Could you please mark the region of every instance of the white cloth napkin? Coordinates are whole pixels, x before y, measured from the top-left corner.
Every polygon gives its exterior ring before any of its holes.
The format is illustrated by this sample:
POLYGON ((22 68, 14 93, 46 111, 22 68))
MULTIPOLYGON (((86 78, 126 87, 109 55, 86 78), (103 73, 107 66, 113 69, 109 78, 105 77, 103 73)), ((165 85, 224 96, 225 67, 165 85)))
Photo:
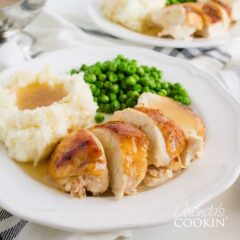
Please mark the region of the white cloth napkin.
MULTIPOLYGON (((106 38, 103 39, 90 36, 69 22, 55 14, 46 10, 45 10, 26 28, 26 32, 33 36, 35 38, 36 42, 33 48, 29 52, 25 51, 24 54, 15 42, 9 42, 0 47, 0 70, 23 62, 31 56, 35 57, 57 49, 79 47, 88 45, 93 46, 113 46, 117 43, 106 38)), ((13 239, 20 240, 39 240, 37 239, 60 240, 111 240, 119 238, 126 239, 131 237, 131 231, 122 231, 110 233, 93 234, 71 233, 56 230, 30 223, 13 216, 5 211, 0 209, 0 239, 7 240, 13 239)), ((218 71, 219 69, 223 68, 224 64, 214 58, 205 55, 201 55, 191 61, 198 67, 214 72, 218 71)), ((240 95, 240 84, 239 77, 236 73, 224 71, 221 75, 221 77, 227 87, 232 90, 234 96, 239 97, 240 95)), ((231 52, 233 47, 231 46, 223 50, 231 52)), ((164 50, 165 54, 168 50, 164 50)), ((240 53, 240 48, 238 52, 240 53)))

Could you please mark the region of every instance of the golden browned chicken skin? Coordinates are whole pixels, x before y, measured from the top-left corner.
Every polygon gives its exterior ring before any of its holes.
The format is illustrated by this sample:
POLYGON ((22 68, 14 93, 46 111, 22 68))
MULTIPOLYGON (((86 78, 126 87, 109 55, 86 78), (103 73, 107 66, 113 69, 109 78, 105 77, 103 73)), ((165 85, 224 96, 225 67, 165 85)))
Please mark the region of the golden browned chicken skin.
POLYGON ((148 186, 155 186, 163 183, 173 177, 174 173, 179 172, 184 166, 182 165, 181 156, 187 146, 187 140, 184 133, 181 129, 177 127, 175 123, 164 115, 159 109, 155 109, 146 107, 139 107, 135 108, 131 108, 116 112, 111 119, 124 121, 129 122, 133 124, 144 132, 150 141, 148 156, 148 167, 146 175, 144 179, 144 184, 148 186))
POLYGON ((62 190, 71 193, 71 195, 79 197, 83 197, 86 195, 86 191, 92 192, 94 195, 102 193, 106 191, 108 187, 109 183, 109 175, 104 150, 100 142, 89 130, 85 129, 81 129, 76 131, 75 131, 67 136, 60 142, 52 156, 50 161, 49 168, 49 173, 57 187, 62 190))
POLYGON ((146 114, 155 121, 156 124, 158 125, 162 132, 165 140, 166 146, 167 151, 171 159, 173 159, 180 156, 180 155, 184 149, 187 143, 185 136, 183 132, 183 131, 176 127, 176 126, 173 121, 172 121, 165 116, 164 116, 160 110, 156 109, 147 108, 141 107, 137 107, 139 108, 134 108, 138 111, 142 112, 146 114))
POLYGON ((136 192, 136 188, 142 181, 145 176, 147 168, 147 154, 149 142, 147 138, 143 132, 129 123, 117 121, 113 121, 100 125, 96 125, 92 130, 95 135, 99 138, 102 143, 105 150, 109 168, 110 174, 110 179, 112 191, 117 198, 121 198, 125 194, 132 194, 136 192))

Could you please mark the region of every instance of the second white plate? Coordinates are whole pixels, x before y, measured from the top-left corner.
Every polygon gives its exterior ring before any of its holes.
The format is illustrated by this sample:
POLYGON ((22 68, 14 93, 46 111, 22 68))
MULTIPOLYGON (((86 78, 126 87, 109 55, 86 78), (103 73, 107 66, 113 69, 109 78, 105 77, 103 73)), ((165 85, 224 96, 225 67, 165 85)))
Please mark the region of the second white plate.
POLYGON ((204 47, 202 48, 212 47, 216 46, 235 42, 240 39, 240 22, 238 22, 223 35, 218 37, 212 38, 201 38, 190 40, 179 40, 167 38, 163 38, 151 36, 149 36, 132 31, 109 20, 102 14, 100 5, 101 1, 97 0, 88 0, 88 11, 91 18, 97 26, 106 32, 114 36, 140 44, 148 45, 156 47, 161 47, 184 48, 195 48, 204 47))

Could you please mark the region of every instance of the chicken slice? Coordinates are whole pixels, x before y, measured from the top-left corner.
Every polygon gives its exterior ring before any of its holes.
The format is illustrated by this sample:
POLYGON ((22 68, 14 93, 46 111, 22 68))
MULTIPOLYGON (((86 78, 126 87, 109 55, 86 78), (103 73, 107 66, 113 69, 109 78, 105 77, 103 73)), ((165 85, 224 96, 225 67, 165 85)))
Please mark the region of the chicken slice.
POLYGON ((219 0, 221 1, 216 0, 217 2, 227 10, 230 15, 231 19, 234 21, 236 21, 240 19, 240 0, 219 0))
POLYGON ((219 36, 226 32, 229 29, 231 21, 228 12, 224 7, 217 3, 213 1, 210 1, 205 3, 201 4, 201 9, 200 13, 204 21, 204 26, 203 30, 197 31, 197 35, 205 37, 212 37, 219 36))
MULTIPOLYGON (((232 21, 236 21, 240 19, 240 0, 212 0, 216 3, 220 5, 226 10, 232 21)), ((199 3, 204 3, 209 2, 209 0, 198 0, 199 3)))
POLYGON ((139 97, 137 107, 148 107, 160 110, 163 114, 174 122, 178 128, 180 128, 184 133, 187 139, 187 146, 184 151, 181 155, 181 159, 184 166, 188 166, 191 160, 199 157, 204 144, 204 141, 206 133, 205 125, 204 124, 200 117, 197 116, 191 109, 186 107, 179 103, 169 98, 150 93, 144 93, 139 97))
POLYGON ((140 183, 141 183, 145 176, 147 168, 147 154, 149 142, 147 138, 144 133, 132 125, 128 123, 120 122, 108 122, 101 125, 96 125, 91 131, 99 138, 103 145, 107 157, 110 174, 110 182, 112 191, 117 198, 121 198, 124 194, 128 195, 133 194, 137 191, 136 189, 140 183))
POLYGON ((150 142, 148 156, 148 164, 153 165, 157 167, 168 166, 173 159, 180 156, 184 149, 186 145, 186 140, 184 134, 181 130, 177 128, 173 122, 166 117, 157 109, 145 108, 129 108, 122 111, 115 112, 111 120, 123 121, 131 123, 137 127, 144 132, 147 136, 150 142))
POLYGON ((176 39, 185 39, 183 40, 191 39, 193 34, 197 31, 201 31, 203 28, 203 20, 201 16, 196 10, 195 8, 187 5, 181 4, 176 4, 174 5, 168 6, 159 10, 154 11, 151 16, 152 22, 159 27, 163 29, 162 30, 159 34, 159 36, 164 36, 168 37, 168 36, 172 37, 176 39))
POLYGON ((64 138, 62 140, 56 148, 51 158, 49 165, 49 173, 55 184, 59 189, 68 192, 73 196, 80 197, 80 198, 85 196, 87 190, 95 195, 103 193, 108 189, 109 183, 109 174, 105 155, 104 150, 101 143, 96 136, 92 134, 89 130, 82 129, 73 132, 64 138))

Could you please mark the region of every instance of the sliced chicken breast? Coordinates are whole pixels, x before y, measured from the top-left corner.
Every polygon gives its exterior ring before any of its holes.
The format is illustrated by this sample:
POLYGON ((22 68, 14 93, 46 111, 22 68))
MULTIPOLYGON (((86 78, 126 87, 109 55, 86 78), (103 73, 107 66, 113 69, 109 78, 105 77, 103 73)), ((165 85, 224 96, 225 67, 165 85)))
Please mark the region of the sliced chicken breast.
POLYGON ((186 107, 179 103, 169 98, 150 93, 144 93, 139 97, 137 107, 147 107, 151 108, 158 109, 167 117, 173 121, 178 128, 182 129, 187 139, 187 146, 181 155, 182 162, 185 167, 189 164, 192 159, 199 157, 204 144, 205 135, 206 133, 205 126, 201 118, 196 115, 191 109, 186 107))
POLYGON ((136 193, 138 185, 141 183, 145 176, 147 168, 147 154, 148 150, 149 142, 145 134, 137 128, 132 125, 133 124, 122 122, 108 122, 101 125, 96 125, 91 131, 99 138, 103 145, 107 157, 110 174, 110 182, 112 191, 117 198, 121 198, 125 194, 127 195, 136 193))
MULTIPOLYGON (((226 10, 232 21, 236 21, 240 19, 240 0, 213 0, 214 2, 219 4, 220 5, 226 10)), ((209 0, 198 0, 199 3, 204 3, 209 2, 209 0)))
POLYGON ((161 113, 160 111, 156 109, 145 108, 129 108, 122 111, 115 112, 111 120, 125 121, 131 123, 137 127, 144 132, 147 136, 150 142, 148 156, 148 164, 153 165, 157 167, 168 166, 172 160, 180 155, 184 149, 186 145, 186 140, 183 132, 175 126, 175 124, 161 113))
POLYGON ((168 36, 172 37, 176 39, 191 39, 193 34, 197 31, 201 31, 203 28, 203 20, 201 16, 195 9, 195 8, 182 4, 176 4, 174 5, 168 6, 159 10, 153 12, 152 15, 152 22, 159 27, 163 29, 159 34, 159 36, 164 36, 168 37, 168 36))
POLYGON ((219 4, 212 1, 208 1, 210 2, 203 3, 201 6, 201 12, 200 10, 201 15, 204 20, 204 26, 203 30, 197 31, 197 35, 205 37, 212 37, 219 36, 226 32, 230 26, 231 20, 228 13, 226 9, 219 4))
POLYGON ((63 139, 56 148, 51 158, 49 165, 49 172, 51 177, 55 184, 59 189, 69 193, 73 196, 80 197, 80 198, 86 196, 86 190, 96 195, 103 193, 108 189, 109 183, 109 174, 107 166, 107 163, 103 147, 101 143, 96 136, 92 134, 89 130, 83 129, 75 131, 64 138, 63 139))

